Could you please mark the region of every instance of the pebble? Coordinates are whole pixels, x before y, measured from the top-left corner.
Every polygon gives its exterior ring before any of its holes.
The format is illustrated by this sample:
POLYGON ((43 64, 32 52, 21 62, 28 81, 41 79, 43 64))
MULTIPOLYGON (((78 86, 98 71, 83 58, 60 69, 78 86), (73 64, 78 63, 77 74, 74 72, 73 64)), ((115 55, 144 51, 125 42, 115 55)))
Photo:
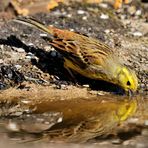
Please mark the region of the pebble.
POLYGON ((4 45, 0 45, 1 50, 5 49, 4 48, 4 45))
POLYGON ((17 64, 14 66, 18 69, 21 69, 23 67, 21 65, 17 64))
POLYGON ((143 13, 142 12, 141 10, 137 10, 135 13, 135 15, 139 16, 143 13))
POLYGON ((27 56, 24 58, 28 59, 32 59, 32 57, 31 56, 27 56))
POLYGON ((21 100, 22 103, 27 104, 31 103, 31 101, 27 100, 21 100))
POLYGON ((34 44, 32 43, 28 43, 28 46, 34 46, 34 44))
POLYGON ((52 47, 48 45, 49 46, 44 46, 44 50, 47 51, 52 51, 56 50, 52 47))
POLYGON ((19 116, 23 114, 23 112, 19 111, 12 114, 15 116, 19 116))
POLYGON ((104 32, 107 34, 111 33, 110 32, 110 29, 106 29, 104 32))
POLYGON ((20 131, 20 130, 17 124, 13 122, 9 122, 9 123, 6 128, 11 131, 17 132, 20 131))
POLYGON ((87 16, 85 16, 81 18, 84 20, 87 20, 87 16))
POLYGON ((146 148, 145 144, 143 143, 137 143, 135 147, 138 148, 146 148))
POLYGON ((86 12, 83 10, 79 10, 78 9, 77 14, 84 14, 86 12))
POLYGON ((129 10, 127 10, 130 15, 134 15, 136 12, 136 7, 134 6, 132 6, 127 9, 129 10))
POLYGON ((141 133, 143 136, 148 136, 148 129, 143 129, 141 133))
POLYGON ((34 56, 34 54, 30 52, 28 52, 26 56, 26 59, 32 59, 34 56))
POLYGON ((113 139, 112 142, 112 144, 121 144, 122 140, 118 139, 113 139))
POLYGON ((36 118, 36 121, 39 122, 43 122, 45 120, 42 118, 36 118))
POLYGON ((67 17, 70 18, 72 17, 72 14, 67 14, 67 17))
POLYGON ((13 50, 18 52, 21 53, 25 52, 26 51, 22 48, 12 47, 13 50))
POLYGON ((84 84, 83 87, 87 88, 91 87, 87 84, 84 84))
POLYGON ((137 32, 133 32, 132 35, 134 36, 141 37, 143 34, 141 32, 135 31, 137 32))
POLYGON ((97 95, 99 93, 97 91, 93 90, 89 91, 89 93, 93 95, 97 95))
POLYGON ((62 117, 58 117, 60 118, 56 121, 59 123, 63 121, 63 118, 62 117))
POLYGON ((144 125, 148 126, 148 120, 145 120, 144 125))
POLYGON ((101 19, 109 19, 109 16, 105 14, 102 13, 100 16, 101 19))
POLYGON ((131 146, 135 144, 135 141, 133 140, 127 140, 123 142, 123 144, 124 146, 131 145, 131 146))
POLYGON ((62 88, 59 88, 63 90, 67 89, 67 86, 65 84, 61 84, 60 87, 62 88))
POLYGON ((100 3, 99 6, 103 8, 108 8, 108 4, 106 3, 100 3))
POLYGON ((40 33, 40 37, 47 37, 47 34, 43 33, 40 33))
POLYGON ((70 31, 74 32, 75 31, 72 27, 70 30, 70 31))
POLYGON ((55 51, 51 51, 50 54, 52 57, 56 57, 57 56, 57 52, 55 51))
POLYGON ((4 63, 3 59, 0 59, 0 64, 4 63))
POLYGON ((101 95, 102 96, 106 94, 104 91, 98 91, 97 95, 101 95))
POLYGON ((137 118, 130 118, 129 120, 128 118, 128 123, 132 123, 131 124, 138 122, 139 119, 137 118))
POLYGON ((121 20, 125 20, 126 16, 127 15, 121 15, 120 18, 121 20))

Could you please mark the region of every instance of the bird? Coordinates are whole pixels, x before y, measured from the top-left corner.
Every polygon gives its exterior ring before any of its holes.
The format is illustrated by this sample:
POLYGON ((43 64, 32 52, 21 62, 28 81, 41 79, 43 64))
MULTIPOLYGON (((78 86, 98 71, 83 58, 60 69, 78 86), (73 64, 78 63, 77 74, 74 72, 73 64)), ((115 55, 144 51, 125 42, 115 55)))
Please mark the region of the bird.
POLYGON ((117 55, 114 51, 115 50, 103 42, 97 39, 84 35, 64 29, 60 29, 52 26, 46 26, 40 22, 33 18, 29 17, 23 17, 21 18, 19 17, 13 20, 13 21, 24 24, 31 27, 35 27, 35 28, 44 32, 53 37, 47 41, 51 45, 63 56, 64 60, 64 66, 72 76, 74 71, 75 72, 85 77, 96 80, 102 80, 119 86, 124 89, 124 90, 130 94, 134 92, 136 92, 138 85, 138 79, 136 75, 135 71, 126 66, 125 65, 122 61, 117 55))

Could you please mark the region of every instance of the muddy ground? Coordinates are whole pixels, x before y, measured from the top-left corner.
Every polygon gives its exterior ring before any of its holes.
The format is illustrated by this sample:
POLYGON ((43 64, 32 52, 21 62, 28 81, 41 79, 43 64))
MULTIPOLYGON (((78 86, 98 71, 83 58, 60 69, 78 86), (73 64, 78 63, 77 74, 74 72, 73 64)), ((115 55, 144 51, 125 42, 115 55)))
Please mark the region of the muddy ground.
MULTIPOLYGON (((88 143, 83 145, 75 144, 63 144, 63 147, 90 147, 94 148, 99 146, 104 147, 135 147, 139 148, 148 147, 147 139, 148 137, 148 118, 146 109, 148 105, 147 101, 148 89, 148 13, 147 11, 148 7, 148 3, 142 3, 138 1, 135 1, 128 5, 124 5, 120 10, 114 10, 111 5, 75 3, 67 4, 69 5, 61 4, 49 13, 42 13, 34 14, 33 17, 48 25, 52 25, 64 29, 75 31, 99 39, 114 48, 125 64, 135 70, 139 80, 138 98, 142 99, 143 104, 146 104, 144 109, 136 108, 144 113, 136 113, 131 120, 124 123, 128 129, 123 132, 124 136, 129 138, 121 138, 118 133, 116 137, 100 140, 94 139, 88 143), (128 122, 132 122, 132 130, 130 130, 128 122)), ((7 19, 7 17, 1 17, 0 21, 0 71, 1 107, 0 114, 5 117, 13 113, 18 114, 27 109, 23 106, 19 107, 15 103, 11 105, 11 99, 18 100, 33 98, 32 93, 38 101, 42 101, 44 93, 51 98, 65 99, 66 98, 84 98, 99 97, 109 95, 108 98, 114 99, 113 94, 119 98, 122 97, 117 95, 122 93, 122 90, 116 86, 103 82, 91 80, 78 75, 76 75, 76 82, 71 80, 67 72, 63 67, 63 59, 61 55, 56 52, 54 48, 50 46, 44 38, 45 34, 29 27, 15 23, 11 19, 7 19)), ((9 129, 7 132, 2 132, 7 134, 0 134, 6 143, 8 139, 25 139, 22 135, 17 136, 9 133, 9 129)), ((45 143, 39 144, 29 144, 30 147, 46 147, 50 145, 52 147, 59 147, 59 144, 55 145, 45 143)), ((12 141, 10 140, 6 146, 10 144, 12 141)), ((44 127, 39 130, 42 130, 47 127, 44 127)), ((26 135, 27 138, 31 136, 26 135)), ((5 143, 0 145, 5 145, 5 143)))

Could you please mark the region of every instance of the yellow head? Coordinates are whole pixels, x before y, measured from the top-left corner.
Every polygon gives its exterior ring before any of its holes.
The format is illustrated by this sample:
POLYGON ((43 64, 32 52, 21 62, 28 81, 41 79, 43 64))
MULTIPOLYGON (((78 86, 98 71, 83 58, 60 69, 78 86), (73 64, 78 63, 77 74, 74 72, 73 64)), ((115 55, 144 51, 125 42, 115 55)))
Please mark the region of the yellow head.
POLYGON ((116 77, 118 81, 118 85, 122 87, 122 89, 123 87, 125 91, 130 91, 135 92, 137 90, 138 84, 138 80, 136 75, 134 71, 124 66, 122 66, 118 68, 116 77))

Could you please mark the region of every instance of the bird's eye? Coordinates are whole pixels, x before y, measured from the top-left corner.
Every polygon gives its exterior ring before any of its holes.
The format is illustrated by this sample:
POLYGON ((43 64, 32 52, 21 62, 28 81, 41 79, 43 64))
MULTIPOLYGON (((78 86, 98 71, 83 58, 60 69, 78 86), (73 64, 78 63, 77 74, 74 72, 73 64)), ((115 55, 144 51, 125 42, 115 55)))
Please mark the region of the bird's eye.
POLYGON ((132 84, 128 81, 127 80, 127 85, 130 86, 132 84))

